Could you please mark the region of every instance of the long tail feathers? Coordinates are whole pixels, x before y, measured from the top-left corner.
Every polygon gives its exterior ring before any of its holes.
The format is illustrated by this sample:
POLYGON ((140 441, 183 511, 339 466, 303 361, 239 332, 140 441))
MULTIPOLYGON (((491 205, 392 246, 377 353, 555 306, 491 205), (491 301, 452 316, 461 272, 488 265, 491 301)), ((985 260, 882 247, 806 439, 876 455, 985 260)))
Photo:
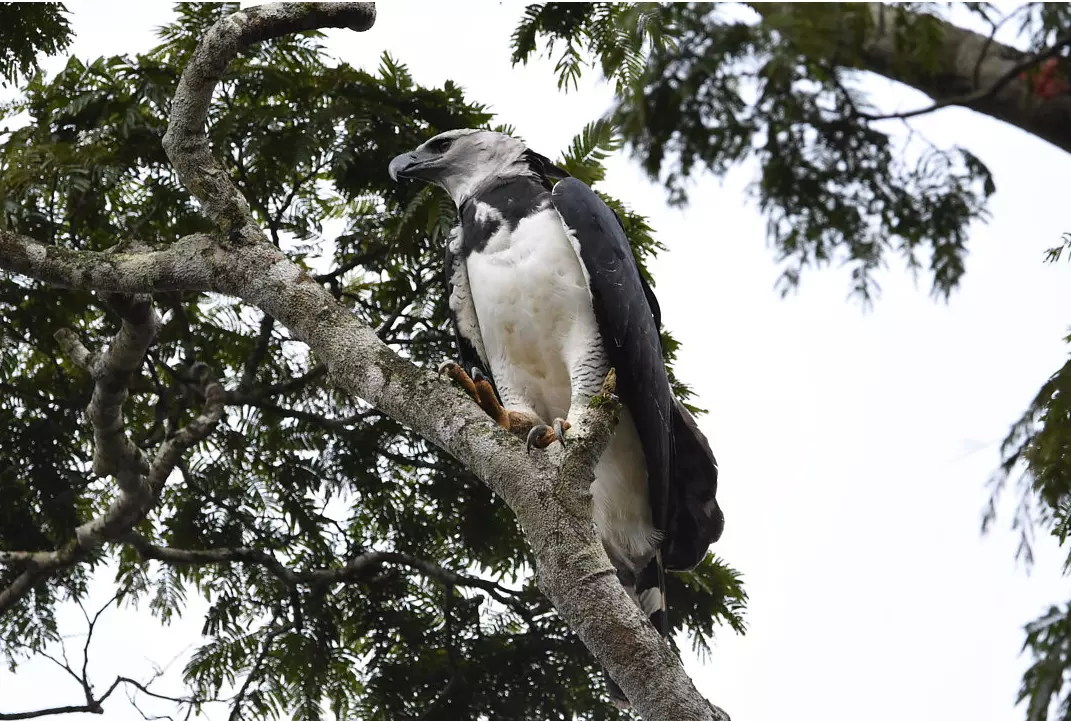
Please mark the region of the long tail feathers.
MULTIPOLYGON (((648 617, 650 621, 663 637, 669 637, 669 627, 666 609, 665 576, 660 551, 648 563, 637 576, 619 572, 618 577, 632 599, 648 617)), ((629 709, 631 705, 618 685, 604 668, 603 673, 610 700, 618 709, 629 709)))

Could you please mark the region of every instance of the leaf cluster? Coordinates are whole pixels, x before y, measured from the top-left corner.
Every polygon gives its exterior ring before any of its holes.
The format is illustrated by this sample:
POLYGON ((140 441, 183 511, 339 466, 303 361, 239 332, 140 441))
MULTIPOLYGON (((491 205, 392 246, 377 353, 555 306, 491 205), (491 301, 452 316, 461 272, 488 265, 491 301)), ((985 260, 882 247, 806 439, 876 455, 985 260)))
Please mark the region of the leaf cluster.
POLYGON ((62 51, 70 45, 73 36, 63 4, 50 2, 30 3, 0 2, 0 86, 14 83, 22 76, 28 76, 37 69, 37 59, 40 54, 53 55, 62 51))

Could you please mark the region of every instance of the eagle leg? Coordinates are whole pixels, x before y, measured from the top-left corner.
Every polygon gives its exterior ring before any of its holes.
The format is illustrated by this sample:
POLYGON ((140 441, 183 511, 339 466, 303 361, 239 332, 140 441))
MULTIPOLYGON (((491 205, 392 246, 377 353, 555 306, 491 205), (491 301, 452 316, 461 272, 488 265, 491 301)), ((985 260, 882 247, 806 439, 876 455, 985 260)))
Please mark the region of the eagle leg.
POLYGON ((526 449, 529 453, 533 447, 540 449, 544 449, 551 445, 555 440, 559 441, 563 447, 566 445, 565 436, 565 432, 570 426, 569 422, 560 418, 556 418, 551 426, 543 424, 533 425, 527 436, 526 449))

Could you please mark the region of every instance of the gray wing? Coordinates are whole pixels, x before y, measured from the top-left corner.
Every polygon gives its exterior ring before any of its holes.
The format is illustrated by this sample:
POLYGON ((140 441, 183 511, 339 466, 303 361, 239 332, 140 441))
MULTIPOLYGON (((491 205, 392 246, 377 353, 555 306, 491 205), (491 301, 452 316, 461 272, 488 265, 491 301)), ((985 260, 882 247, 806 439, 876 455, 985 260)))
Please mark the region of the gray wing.
POLYGON ((618 394, 630 411, 643 447, 647 469, 653 523, 663 532, 662 559, 667 570, 682 570, 693 567, 703 558, 709 545, 720 536, 724 520, 716 499, 718 468, 708 444, 689 413, 673 396, 664 361, 660 336, 660 314, 654 294, 643 280, 619 218, 587 185, 571 177, 557 182, 552 191, 552 202, 577 242, 580 258, 588 273, 594 312, 609 360, 618 376, 618 394))
POLYGON ((494 383, 488 363, 471 293, 466 265, 461 250, 461 229, 458 225, 447 240, 445 269, 448 307, 454 329, 460 363, 466 371, 470 372, 475 365, 494 383))

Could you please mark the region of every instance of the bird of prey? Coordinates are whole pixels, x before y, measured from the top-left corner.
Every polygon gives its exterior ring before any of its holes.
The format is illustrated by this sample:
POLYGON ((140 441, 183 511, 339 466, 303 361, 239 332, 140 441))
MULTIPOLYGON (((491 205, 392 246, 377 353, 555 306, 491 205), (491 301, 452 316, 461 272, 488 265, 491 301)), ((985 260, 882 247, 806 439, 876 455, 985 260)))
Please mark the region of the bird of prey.
MULTIPOLYGON (((444 132, 390 162, 391 179, 416 179, 442 187, 457 205, 459 222, 446 243, 446 274, 449 303, 461 364, 449 361, 440 368, 464 388, 499 425, 527 439, 529 450, 566 442, 568 427, 575 425, 611 368, 616 370, 617 393, 623 405, 617 427, 593 474, 593 516, 599 537, 625 589, 663 635, 668 634, 663 570, 684 571, 698 564, 723 531, 724 517, 716 499, 718 467, 708 443, 691 414, 672 394, 660 338, 660 310, 654 294, 641 275, 619 218, 590 188, 511 136, 486 130, 464 129, 444 132)), ((620 707, 628 704, 619 687, 606 677, 612 701, 620 707)))

